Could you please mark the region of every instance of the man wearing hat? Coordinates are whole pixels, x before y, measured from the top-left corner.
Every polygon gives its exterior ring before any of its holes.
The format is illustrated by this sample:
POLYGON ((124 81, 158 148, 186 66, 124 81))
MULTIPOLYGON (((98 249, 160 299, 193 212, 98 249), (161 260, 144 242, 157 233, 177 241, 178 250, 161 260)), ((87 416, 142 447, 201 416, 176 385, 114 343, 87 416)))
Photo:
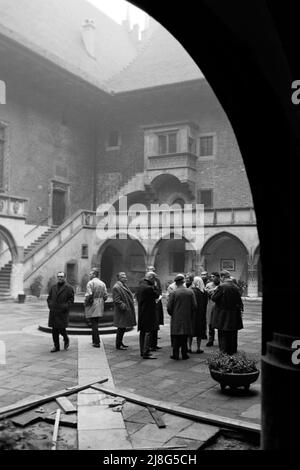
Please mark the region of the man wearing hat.
POLYGON ((188 359, 189 357, 187 353, 187 342, 188 336, 192 336, 192 327, 193 325, 192 320, 197 308, 195 297, 193 291, 184 285, 185 277, 183 274, 178 274, 173 281, 176 283, 176 290, 170 293, 167 305, 167 310, 171 318, 171 325, 170 325, 172 341, 173 353, 170 357, 175 360, 179 360, 179 353, 181 349, 182 359, 188 359))

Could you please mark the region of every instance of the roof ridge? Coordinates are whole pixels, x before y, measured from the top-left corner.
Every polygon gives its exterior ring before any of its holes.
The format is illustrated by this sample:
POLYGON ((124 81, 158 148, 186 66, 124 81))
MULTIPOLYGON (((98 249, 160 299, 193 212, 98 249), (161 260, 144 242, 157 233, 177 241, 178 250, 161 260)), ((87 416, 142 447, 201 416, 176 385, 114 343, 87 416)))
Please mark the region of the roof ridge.
POLYGON ((119 76, 135 63, 139 59, 141 55, 149 45, 154 39, 154 34, 160 27, 159 22, 155 27, 150 35, 144 42, 133 59, 129 62, 120 70, 105 81, 103 83, 104 86, 108 89, 110 93, 114 92, 114 91, 111 87, 110 89, 109 83, 119 76))

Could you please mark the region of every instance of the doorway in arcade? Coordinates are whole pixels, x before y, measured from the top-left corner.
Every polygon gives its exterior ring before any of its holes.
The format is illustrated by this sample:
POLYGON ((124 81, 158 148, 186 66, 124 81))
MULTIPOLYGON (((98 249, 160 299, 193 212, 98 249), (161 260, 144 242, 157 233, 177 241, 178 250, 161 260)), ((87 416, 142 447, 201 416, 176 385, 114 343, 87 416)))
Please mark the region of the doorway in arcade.
POLYGON ((100 250, 98 257, 100 268, 101 278, 107 287, 108 291, 110 291, 117 280, 117 273, 122 271, 127 273, 128 285, 131 290, 135 292, 142 277, 144 276, 146 268, 146 254, 145 250, 139 241, 127 238, 129 239, 118 239, 108 240, 100 250))

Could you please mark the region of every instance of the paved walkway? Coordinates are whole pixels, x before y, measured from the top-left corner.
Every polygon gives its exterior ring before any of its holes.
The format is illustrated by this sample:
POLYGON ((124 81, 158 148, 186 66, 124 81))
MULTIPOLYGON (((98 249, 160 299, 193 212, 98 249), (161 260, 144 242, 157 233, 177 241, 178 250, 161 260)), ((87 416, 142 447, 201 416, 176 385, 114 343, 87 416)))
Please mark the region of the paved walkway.
MULTIPOLYGON (((52 340, 51 335, 37 331, 37 324, 47 321, 48 311, 44 301, 32 301, 24 304, 10 303, 0 303, 0 351, 6 349, 6 364, 0 354, 0 407, 8 405, 34 394, 47 394, 75 384, 92 376, 107 375, 111 373, 109 387, 114 386, 159 401, 165 401, 192 409, 255 423, 260 422, 260 381, 253 384, 248 395, 242 391, 222 393, 218 384, 211 379, 206 363, 209 353, 218 350, 217 346, 208 349, 203 341, 204 354, 190 354, 190 359, 185 361, 174 361, 170 359, 169 318, 165 314, 165 325, 161 327, 159 344, 163 348, 155 354, 158 359, 149 361, 139 358, 138 334, 135 330, 125 335, 124 342, 129 345, 128 350, 119 351, 115 349, 115 335, 102 336, 106 353, 90 347, 90 337, 71 337, 71 346, 69 350, 51 354, 52 340)), ((168 427, 159 430, 147 410, 137 405, 127 402, 123 409, 123 417, 133 448, 150 447, 159 447, 163 445, 185 444, 190 448, 196 448, 217 432, 218 428, 193 422, 168 414, 160 413, 168 427)), ((248 302, 244 316, 244 329, 239 334, 239 348, 259 359, 260 353, 260 333, 261 319, 260 304, 248 302)), ((128 443, 120 418, 116 427, 121 433, 120 444, 124 449, 128 443)), ((79 393, 78 407, 87 405, 87 397, 79 393)), ((78 413, 79 429, 82 418, 88 423, 87 411, 78 413)), ((84 424, 82 430, 92 432, 94 425, 84 424)), ((79 448, 85 448, 85 438, 79 438, 79 448)), ((100 393, 95 399, 101 399, 100 393)), ((118 441, 117 433, 114 442, 118 441)))

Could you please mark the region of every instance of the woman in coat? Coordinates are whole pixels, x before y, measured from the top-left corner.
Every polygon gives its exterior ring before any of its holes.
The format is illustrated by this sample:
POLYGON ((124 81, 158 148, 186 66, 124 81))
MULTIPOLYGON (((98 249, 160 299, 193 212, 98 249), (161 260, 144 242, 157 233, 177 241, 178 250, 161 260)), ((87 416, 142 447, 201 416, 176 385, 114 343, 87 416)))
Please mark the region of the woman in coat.
POLYGON ((127 279, 125 272, 121 272, 117 274, 117 282, 113 287, 112 291, 114 306, 114 324, 117 328, 116 339, 116 349, 125 349, 129 346, 123 345, 123 337, 127 328, 131 328, 136 325, 136 320, 133 295, 126 283, 127 279))
POLYGON ((188 352, 192 353, 192 345, 193 337, 196 337, 197 343, 197 348, 196 353, 199 354, 204 352, 201 348, 201 340, 207 338, 206 333, 206 318, 207 296, 204 283, 201 277, 194 277, 191 275, 186 276, 186 286, 191 288, 190 289, 194 292, 197 308, 193 316, 192 331, 192 336, 189 336, 188 341, 188 352))
POLYGON ((154 359, 150 353, 151 344, 153 332, 158 329, 158 319, 156 313, 156 300, 159 296, 158 292, 154 285, 155 279, 155 272, 147 272, 144 278, 140 283, 136 294, 138 302, 138 331, 140 331, 139 341, 140 343, 140 350, 141 356, 145 359, 154 359))

